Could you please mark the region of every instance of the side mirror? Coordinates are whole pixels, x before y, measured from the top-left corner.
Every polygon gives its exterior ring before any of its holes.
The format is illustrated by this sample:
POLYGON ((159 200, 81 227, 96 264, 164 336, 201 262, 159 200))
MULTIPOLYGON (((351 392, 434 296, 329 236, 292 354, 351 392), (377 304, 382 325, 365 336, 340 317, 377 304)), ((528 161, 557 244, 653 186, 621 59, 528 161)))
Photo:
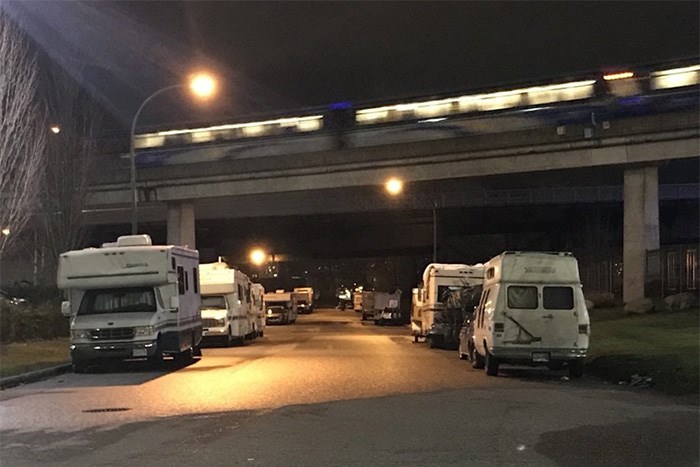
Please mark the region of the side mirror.
POLYGON ((174 296, 170 298, 170 311, 173 312, 177 312, 179 308, 179 298, 178 296, 174 296))
POLYGON ((61 312, 63 316, 67 317, 71 317, 72 314, 70 302, 68 301, 62 301, 61 306, 61 312))

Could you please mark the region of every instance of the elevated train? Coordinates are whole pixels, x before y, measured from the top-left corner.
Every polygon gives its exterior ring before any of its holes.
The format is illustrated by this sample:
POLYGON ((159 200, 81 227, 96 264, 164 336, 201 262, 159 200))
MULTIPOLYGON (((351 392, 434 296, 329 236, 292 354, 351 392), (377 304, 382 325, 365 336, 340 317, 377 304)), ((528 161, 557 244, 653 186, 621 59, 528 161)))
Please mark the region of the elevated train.
POLYGON ((634 115, 693 109, 698 107, 698 85, 700 81, 700 65, 686 62, 681 65, 646 67, 639 69, 587 75, 548 84, 536 84, 515 88, 487 90, 450 97, 429 98, 406 102, 354 107, 349 103, 337 104, 302 116, 262 119, 258 121, 159 131, 135 135, 137 165, 141 167, 189 163, 227 159, 239 159, 367 146, 448 138, 478 134, 498 133, 578 123, 596 123, 634 115))

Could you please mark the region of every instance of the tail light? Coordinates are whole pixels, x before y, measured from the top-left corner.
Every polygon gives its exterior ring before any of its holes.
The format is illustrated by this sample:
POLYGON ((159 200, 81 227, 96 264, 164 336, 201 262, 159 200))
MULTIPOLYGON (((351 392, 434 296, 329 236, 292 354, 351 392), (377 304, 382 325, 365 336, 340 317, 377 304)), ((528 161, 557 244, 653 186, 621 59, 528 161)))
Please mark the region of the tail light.
POLYGON ((585 324, 580 324, 578 327, 578 333, 581 334, 589 334, 589 325, 585 324))

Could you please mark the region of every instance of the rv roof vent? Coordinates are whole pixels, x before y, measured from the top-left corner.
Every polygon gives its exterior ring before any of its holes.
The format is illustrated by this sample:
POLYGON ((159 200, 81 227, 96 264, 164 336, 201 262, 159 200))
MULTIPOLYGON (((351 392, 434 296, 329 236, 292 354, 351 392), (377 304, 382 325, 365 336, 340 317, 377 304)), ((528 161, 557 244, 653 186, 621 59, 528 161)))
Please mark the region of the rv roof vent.
POLYGON ((150 236, 146 234, 140 235, 130 235, 122 236, 118 237, 117 242, 117 247, 147 246, 151 246, 152 242, 150 236))

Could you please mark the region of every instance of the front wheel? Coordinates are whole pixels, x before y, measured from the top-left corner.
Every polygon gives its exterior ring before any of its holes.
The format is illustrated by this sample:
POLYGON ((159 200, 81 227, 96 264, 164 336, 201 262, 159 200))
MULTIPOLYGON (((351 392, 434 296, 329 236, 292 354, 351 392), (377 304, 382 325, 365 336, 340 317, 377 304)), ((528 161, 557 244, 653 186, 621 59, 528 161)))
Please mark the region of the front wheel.
POLYGON ((163 361, 162 344, 161 338, 162 337, 158 336, 155 347, 155 351, 153 355, 147 358, 149 367, 152 369, 157 369, 162 365, 163 361))
POLYGON ((72 364, 73 368, 73 372, 78 374, 87 373, 87 371, 90 365, 90 362, 86 360, 73 360, 72 364))
POLYGON ((470 346, 470 359, 472 364, 472 368, 477 369, 483 369, 485 365, 485 361, 483 357, 479 353, 474 346, 470 346))
POLYGON ((572 378, 578 378, 582 377, 584 368, 584 363, 582 359, 575 360, 571 360, 569 363, 569 376, 572 378))

